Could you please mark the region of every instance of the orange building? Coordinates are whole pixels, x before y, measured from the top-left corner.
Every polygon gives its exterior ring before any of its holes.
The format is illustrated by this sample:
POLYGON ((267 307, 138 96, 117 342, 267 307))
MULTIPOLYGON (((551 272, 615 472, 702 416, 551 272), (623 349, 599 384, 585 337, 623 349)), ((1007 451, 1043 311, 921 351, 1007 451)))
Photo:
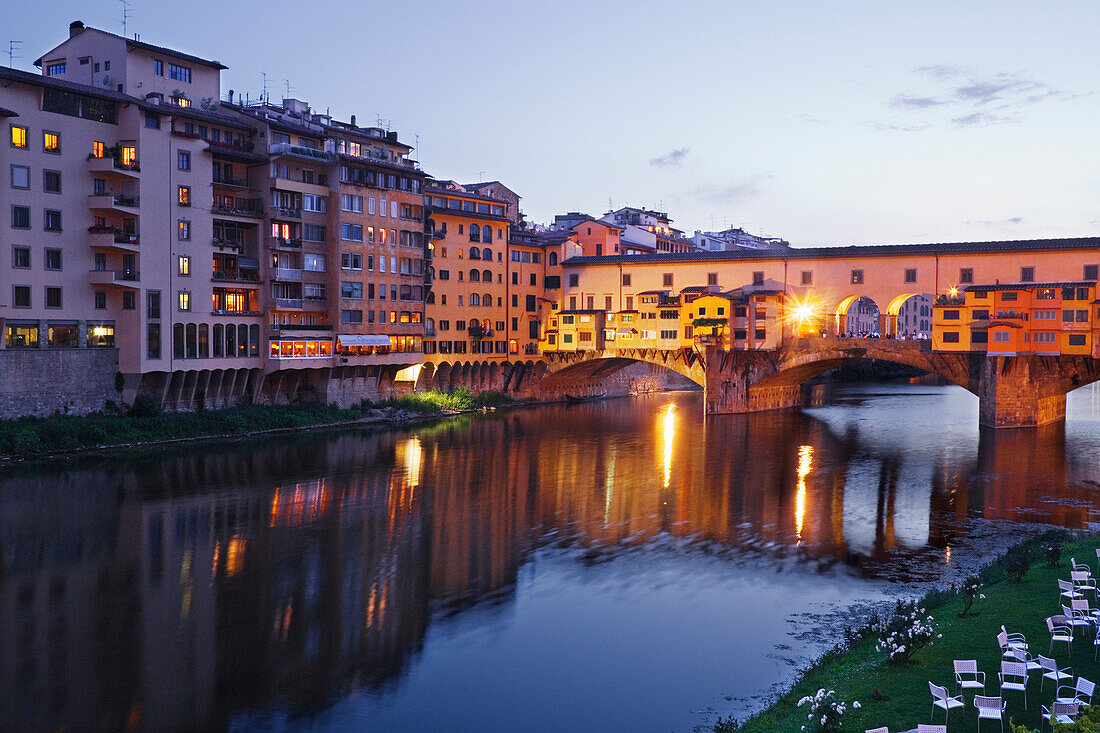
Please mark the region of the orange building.
POLYGON ((572 231, 575 235, 575 240, 580 247, 579 256, 599 256, 620 254, 621 244, 621 237, 625 229, 610 223, 593 219, 588 219, 573 226, 572 231))

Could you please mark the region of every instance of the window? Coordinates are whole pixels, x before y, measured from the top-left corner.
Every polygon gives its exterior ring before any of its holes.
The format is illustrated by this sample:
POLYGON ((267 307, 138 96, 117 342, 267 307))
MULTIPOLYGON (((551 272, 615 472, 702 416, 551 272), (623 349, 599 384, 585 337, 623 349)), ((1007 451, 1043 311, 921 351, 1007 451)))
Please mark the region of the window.
POLYGON ((106 309, 107 305, 107 293, 104 291, 94 291, 94 309, 106 309))
POLYGON ((362 254, 345 252, 341 254, 341 268, 351 270, 362 270, 362 254))
POLYGON ((61 152, 60 143, 60 133, 49 131, 44 131, 43 136, 43 148, 44 152, 58 154, 61 152))
POLYGON ((1100 265, 1092 264, 1092 265, 1083 265, 1083 280, 1095 280, 1100 279, 1098 276, 1098 271, 1100 271, 1100 265))
POLYGON ((569 287, 578 287, 579 283, 579 273, 570 273, 568 277, 569 287))
POLYGON ((173 80, 189 83, 191 82, 191 68, 170 63, 169 64, 169 78, 173 80))
POLYGON ((13 248, 12 264, 13 268, 26 269, 31 267, 31 253, 29 247, 17 246, 13 248))
POLYGON ((159 319, 161 316, 161 306, 160 291, 150 290, 147 294, 147 317, 151 319, 159 319))
POLYGON ((178 311, 191 311, 191 292, 182 290, 178 292, 178 311))
POLYGON ((136 310, 136 292, 127 290, 122 293, 122 308, 125 310, 136 310))
POLYGON ((191 171, 191 155, 189 151, 179 150, 177 156, 177 165, 179 170, 184 171, 191 171))
POLYGON ((943 320, 959 320, 960 316, 960 310, 943 310, 943 320))
POLYGON ((1008 343, 1010 340, 1010 335, 1008 331, 997 331, 993 333, 993 341, 996 343, 1008 343))
POLYGON ((1068 345, 1073 346, 1085 346, 1087 342, 1087 338, 1086 334, 1070 334, 1068 337, 1068 345))
POLYGON ((1035 267, 1021 267, 1021 273, 1020 278, 1021 282, 1034 282, 1035 276, 1035 267))
POLYGON ((850 275, 850 284, 863 284, 864 280, 864 271, 861 269, 852 269, 850 275))
POLYGON ((755 339, 760 340, 766 340, 766 329, 755 329, 755 339))
POLYGON ((662 282, 664 287, 673 287, 673 273, 664 273, 662 276, 662 282))
POLYGON ((27 285, 15 285, 13 288, 13 307, 18 308, 31 308, 31 287, 27 285))
POLYGON ((62 270, 62 250, 54 248, 45 248, 44 269, 49 270, 62 270))
POLYGON ((61 172, 53 170, 43 170, 43 191, 47 193, 61 193, 61 172))
POLYGON ((1034 310, 1033 317, 1035 321, 1043 320, 1049 320, 1053 321, 1058 319, 1058 310, 1042 309, 1040 310, 1034 310))
POLYGON ((346 324, 362 324, 362 310, 341 310, 341 323, 346 324))
POLYGON ((46 231, 62 231, 61 220, 61 211, 46 209, 44 212, 44 227, 46 231))
POLYGON ((813 275, 812 271, 801 271, 801 285, 807 286, 808 285, 812 285, 813 279, 813 275))
POLYGON ((765 273, 761 271, 754 271, 752 274, 752 282, 754 286, 759 286, 764 284, 765 273))
POLYGON ((178 257, 178 274, 182 277, 189 277, 191 274, 191 257, 182 255, 178 257))
POLYGON ((29 229, 31 225, 30 220, 30 208, 26 206, 20 206, 16 205, 12 207, 12 213, 11 226, 14 228, 29 229))
POLYGON ((47 76, 53 76, 65 74, 67 69, 67 64, 63 61, 55 63, 49 64, 46 67, 47 76))
POLYGON ((10 137, 12 147, 26 149, 28 144, 27 139, 28 131, 26 127, 12 125, 10 137))
MULTIPOLYGON (((326 242, 326 227, 323 225, 309 224, 303 224, 303 240, 311 242, 326 242)), ((320 198, 324 201, 324 196, 320 198)))
POLYGON ((1018 301, 1018 292, 1008 291, 1010 292, 1003 292, 1001 295, 1001 301, 1018 301))
POLYGON ((48 286, 45 289, 45 307, 51 309, 58 309, 62 308, 62 288, 58 287, 48 286))
POLYGON ((160 324, 148 324, 147 329, 147 358, 152 359, 159 359, 161 356, 161 329, 160 324))
POLYGON ((322 213, 327 212, 327 197, 322 195, 312 194, 303 194, 303 210, 308 211, 322 213))
POLYGON ((359 282, 341 282, 341 297, 348 299, 362 299, 363 295, 363 285, 359 282))
POLYGON ((718 272, 707 273, 707 282, 708 286, 714 286, 718 285, 718 272))
POLYGON ((960 343, 960 334, 957 332, 943 332, 943 343, 960 343))
POLYGON ((1033 333, 1033 341, 1036 343, 1056 343, 1057 337, 1056 332, 1050 331, 1038 331, 1033 333))
POLYGON ((188 186, 179 185, 178 188, 178 193, 177 198, 179 206, 191 206, 191 188, 188 186))
POLYGON ((303 256, 303 267, 304 271, 321 272, 326 272, 326 256, 322 254, 305 253, 303 256))
POLYGON ((348 224, 341 224, 341 236, 344 241, 362 241, 362 237, 363 229, 362 225, 348 224))
POLYGON ((154 58, 154 75, 160 76, 164 75, 163 61, 154 58))
POLYGON ((917 268, 906 268, 904 272, 904 283, 917 283, 917 268))
POLYGON ((30 170, 28 166, 11 165, 11 187, 19 189, 30 189, 30 184, 29 178, 30 174, 30 170))
POLYGON ((160 117, 155 113, 146 111, 144 119, 144 127, 151 129, 160 129, 160 117))
POLYGON ((178 234, 178 239, 181 241, 189 241, 191 237, 190 222, 189 220, 178 220, 178 224, 177 228, 178 234))
POLYGON ((347 194, 342 194, 341 199, 341 207, 343 211, 354 212, 362 212, 362 197, 357 195, 347 194))

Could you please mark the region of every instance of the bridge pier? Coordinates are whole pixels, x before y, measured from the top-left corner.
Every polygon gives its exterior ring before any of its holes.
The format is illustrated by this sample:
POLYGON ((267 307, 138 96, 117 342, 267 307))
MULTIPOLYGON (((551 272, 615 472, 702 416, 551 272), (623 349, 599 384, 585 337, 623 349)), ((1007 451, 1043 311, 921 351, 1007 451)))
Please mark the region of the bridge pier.
POLYGON ((986 357, 982 365, 978 386, 980 425, 996 428, 1035 427, 1065 420, 1066 412, 1066 393, 1058 383, 1059 371, 1041 363, 1038 357, 1029 356, 986 357))

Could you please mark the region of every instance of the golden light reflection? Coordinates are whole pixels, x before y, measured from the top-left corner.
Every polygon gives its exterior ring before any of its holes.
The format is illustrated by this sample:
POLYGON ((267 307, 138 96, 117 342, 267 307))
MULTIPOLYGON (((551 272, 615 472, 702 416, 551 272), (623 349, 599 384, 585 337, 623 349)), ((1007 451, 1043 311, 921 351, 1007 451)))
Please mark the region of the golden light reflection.
POLYGON ((609 525, 611 505, 614 492, 614 479, 616 467, 616 453, 615 446, 611 445, 610 451, 605 474, 605 481, 604 488, 605 494, 604 517, 604 525, 609 525))
POLYGON ((948 565, 951 560, 951 548, 948 544, 945 551, 945 561, 948 565))
POLYGON ((663 474, 663 488, 669 488, 671 481, 671 473, 673 449, 676 431, 675 426, 675 405, 671 402, 668 406, 664 416, 663 433, 663 459, 664 463, 663 474))
POLYGON ((423 460, 423 452, 420 438, 414 435, 404 441, 399 442, 396 447, 397 458, 402 464, 404 469, 403 482, 403 488, 410 489, 418 487, 420 483, 420 477, 423 460))
POLYGON ((797 482, 796 491, 795 521, 796 525, 796 541, 801 544, 805 512, 806 488, 806 478, 812 470, 813 447, 808 445, 801 445, 798 450, 797 482))
POLYGON ((416 382, 424 365, 423 363, 419 363, 401 369, 395 374, 394 379, 395 382, 416 382))
POLYGON ((225 564, 227 576, 231 577, 240 571, 243 565, 244 555, 246 547, 246 540, 238 535, 234 535, 228 542, 226 550, 226 562, 225 564))
POLYGON ((280 500, 280 489, 276 488, 272 499, 270 515, 270 527, 275 527, 277 524, 279 516, 280 500))

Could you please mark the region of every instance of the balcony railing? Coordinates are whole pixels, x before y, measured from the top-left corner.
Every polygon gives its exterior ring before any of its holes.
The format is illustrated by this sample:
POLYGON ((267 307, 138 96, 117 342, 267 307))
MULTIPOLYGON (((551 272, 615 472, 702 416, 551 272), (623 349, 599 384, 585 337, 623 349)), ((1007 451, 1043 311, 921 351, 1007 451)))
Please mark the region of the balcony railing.
POLYGON ((229 204, 214 204, 211 209, 211 213, 256 218, 264 218, 264 210, 262 205, 259 200, 239 200, 229 204))
POLYGON ((140 272, 135 269, 125 269, 121 270, 93 270, 91 278, 95 283, 120 282, 140 282, 140 272))
POLYGON ((213 184, 246 188, 249 185, 247 179, 224 175, 216 175, 212 177, 213 184))
POLYGON ((257 273, 233 272, 227 272, 215 270, 212 275, 212 280, 219 282, 243 283, 258 284, 261 282, 257 273))
POLYGON ((269 155, 276 155, 288 154, 325 162, 332 162, 336 159, 334 154, 324 151, 288 143, 277 143, 269 145, 269 155))
POLYGON ((294 268, 281 268, 277 267, 274 271, 274 279, 282 281, 302 281, 302 270, 294 268))
POLYGON ((244 249, 244 245, 243 241, 234 240, 220 237, 215 237, 211 240, 213 244, 220 247, 232 247, 240 249, 244 249))
POLYGON ((303 300, 300 298, 276 298, 275 301, 276 308, 283 309, 301 309, 303 306, 303 300))
POLYGON ((212 315, 225 316, 261 316, 264 314, 260 311, 248 310, 220 309, 212 309, 212 315))
POLYGON ((301 249, 302 245, 302 240, 297 238, 271 237, 271 247, 277 249, 301 249))
POLYGON ((333 331, 333 324, 273 324, 272 330, 279 331, 333 331))
POLYGON ((277 218, 285 218, 302 219, 302 213, 300 209, 296 209, 283 207, 276 207, 273 216, 277 218))

